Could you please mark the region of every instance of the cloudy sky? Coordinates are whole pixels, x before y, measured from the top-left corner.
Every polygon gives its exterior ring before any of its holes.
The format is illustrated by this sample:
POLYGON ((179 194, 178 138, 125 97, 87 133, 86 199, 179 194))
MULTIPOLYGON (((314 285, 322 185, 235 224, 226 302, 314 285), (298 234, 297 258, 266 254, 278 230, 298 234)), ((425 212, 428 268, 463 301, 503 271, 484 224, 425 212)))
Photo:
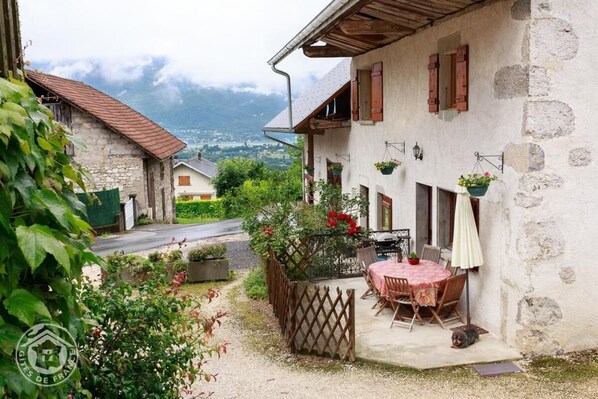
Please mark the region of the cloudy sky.
MULTIPOLYGON (((107 80, 118 81, 138 78, 145 67, 155 59, 163 59, 167 63, 156 76, 156 82, 186 80, 202 86, 219 87, 248 88, 260 92, 285 92, 285 79, 274 73, 266 62, 327 5, 331 0, 71 0, 19 0, 23 44, 32 41, 24 56, 35 67, 43 64, 53 73, 82 80, 86 74, 99 71, 107 80)), ((279 64, 279 68, 291 73, 296 94, 337 64, 341 59, 308 59, 300 51, 296 51, 279 64)))

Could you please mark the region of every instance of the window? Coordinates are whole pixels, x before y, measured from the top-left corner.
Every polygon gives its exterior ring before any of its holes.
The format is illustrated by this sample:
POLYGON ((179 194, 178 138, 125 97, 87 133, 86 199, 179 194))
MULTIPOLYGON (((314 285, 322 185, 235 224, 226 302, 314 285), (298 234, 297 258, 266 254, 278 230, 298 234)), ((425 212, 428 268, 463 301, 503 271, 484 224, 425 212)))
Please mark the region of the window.
MULTIPOLYGON (((438 194, 438 237, 437 241, 439 246, 448 248, 452 248, 452 244, 454 229, 454 220, 457 194, 450 191, 439 189, 438 194)), ((471 197, 470 199, 476 224, 479 232, 479 199, 471 197)))
POLYGON ((460 112, 468 110, 468 46, 466 45, 444 53, 431 55, 429 59, 428 69, 429 71, 429 96, 428 100, 429 112, 439 112, 439 110, 455 109, 460 112))
POLYGON ((190 180, 190 176, 178 176, 178 185, 181 186, 189 186, 191 185, 190 180))
POLYGON ((355 121, 361 120, 368 121, 383 121, 383 85, 382 62, 372 64, 371 69, 361 69, 352 71, 351 82, 352 110, 352 119, 355 121))
POLYGON ((392 230, 392 198, 378 192, 378 203, 379 209, 378 226, 379 230, 392 230))
POLYGON ((201 194, 200 196, 200 200, 211 200, 212 198, 213 197, 209 194, 201 194))
POLYGON ((331 170, 328 168, 332 165, 336 165, 340 164, 340 163, 327 160, 327 181, 329 184, 341 186, 342 184, 342 175, 337 175, 333 174, 331 170))
POLYGON ((360 217, 360 222, 359 220, 360 225, 364 228, 369 228, 369 190, 368 186, 360 185, 360 196, 363 200, 367 201, 366 210, 366 214, 360 217))

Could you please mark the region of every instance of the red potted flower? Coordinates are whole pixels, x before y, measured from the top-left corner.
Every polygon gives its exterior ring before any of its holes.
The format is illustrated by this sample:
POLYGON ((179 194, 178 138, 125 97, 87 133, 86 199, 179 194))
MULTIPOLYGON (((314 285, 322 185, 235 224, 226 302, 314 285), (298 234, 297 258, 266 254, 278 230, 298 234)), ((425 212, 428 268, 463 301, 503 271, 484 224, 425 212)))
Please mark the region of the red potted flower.
POLYGON ((411 252, 408 258, 407 259, 409 264, 412 265, 418 265, 420 261, 420 260, 417 255, 416 252, 411 252))

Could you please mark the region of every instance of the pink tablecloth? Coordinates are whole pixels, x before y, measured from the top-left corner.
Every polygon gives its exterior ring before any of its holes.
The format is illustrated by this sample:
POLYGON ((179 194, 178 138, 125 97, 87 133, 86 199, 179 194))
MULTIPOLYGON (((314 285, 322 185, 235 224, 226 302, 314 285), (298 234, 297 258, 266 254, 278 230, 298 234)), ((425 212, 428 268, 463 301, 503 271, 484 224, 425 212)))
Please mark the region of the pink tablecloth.
POLYGON ((452 274, 443 268, 435 262, 427 260, 420 260, 420 265, 411 265, 407 263, 397 263, 394 259, 374 263, 369 266, 369 270, 373 281, 383 296, 387 294, 384 276, 394 277, 407 278, 412 289, 416 301, 422 306, 435 306, 438 290, 446 284, 446 279, 452 274))

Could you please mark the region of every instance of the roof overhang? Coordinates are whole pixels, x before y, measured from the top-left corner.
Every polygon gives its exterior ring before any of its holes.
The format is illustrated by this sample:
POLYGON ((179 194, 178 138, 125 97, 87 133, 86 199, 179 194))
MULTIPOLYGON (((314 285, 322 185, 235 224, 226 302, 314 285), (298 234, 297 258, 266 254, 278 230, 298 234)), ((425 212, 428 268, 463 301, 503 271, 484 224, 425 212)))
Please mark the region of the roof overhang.
POLYGON ((173 170, 182 165, 183 165, 196 172, 210 179, 211 179, 215 176, 211 176, 203 171, 189 164, 183 160, 178 161, 173 167, 173 170))
POLYGON ((464 11, 477 4, 494 0, 334 0, 313 20, 268 61, 270 65, 275 65, 295 50, 301 48, 307 57, 353 57, 387 45, 435 24, 439 21, 464 11))

